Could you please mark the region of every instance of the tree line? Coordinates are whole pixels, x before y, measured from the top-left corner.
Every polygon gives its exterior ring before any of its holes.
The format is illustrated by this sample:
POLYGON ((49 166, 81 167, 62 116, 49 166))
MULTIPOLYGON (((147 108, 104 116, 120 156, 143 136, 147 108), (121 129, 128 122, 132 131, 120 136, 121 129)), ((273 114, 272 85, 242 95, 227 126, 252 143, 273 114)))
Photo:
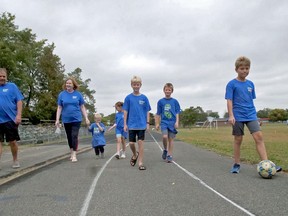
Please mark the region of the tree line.
POLYGON ((28 118, 31 122, 36 124, 40 122, 41 119, 51 120, 55 120, 57 103, 56 102, 59 93, 62 89, 64 79, 72 75, 77 81, 79 85, 79 90, 83 95, 86 102, 86 107, 90 114, 95 113, 95 105, 96 101, 93 95, 97 91, 89 89, 90 79, 83 80, 81 76, 82 70, 78 68, 71 72, 65 73, 65 68, 61 61, 60 57, 54 53, 55 47, 55 43, 48 43, 47 39, 38 40, 37 42, 36 34, 32 33, 31 29, 26 28, 21 31, 15 23, 15 16, 7 12, 3 12, 0 17, 0 67, 8 69, 8 81, 14 82, 19 88, 24 96, 23 107, 23 118, 28 118))

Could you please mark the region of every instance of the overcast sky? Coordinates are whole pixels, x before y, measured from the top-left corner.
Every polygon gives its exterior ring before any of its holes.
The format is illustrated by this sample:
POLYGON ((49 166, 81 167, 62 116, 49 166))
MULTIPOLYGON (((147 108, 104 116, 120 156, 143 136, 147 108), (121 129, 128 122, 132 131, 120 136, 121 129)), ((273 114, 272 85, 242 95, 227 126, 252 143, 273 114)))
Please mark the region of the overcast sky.
POLYGON ((255 104, 257 110, 268 108, 288 108, 287 90, 288 72, 288 11, 288 1, 280 0, 263 1, 259 0, 151 0, 57 0, 0 0, 0 12, 9 12, 16 16, 15 24, 21 29, 29 28, 36 34, 38 40, 47 39, 49 43, 54 42, 56 46, 55 54, 59 56, 65 67, 66 72, 70 72, 78 67, 82 69, 83 79, 91 78, 90 88, 96 90, 95 94, 97 111, 108 115, 114 112, 113 104, 118 101, 123 101, 126 95, 132 92, 130 81, 133 75, 141 76, 143 83, 141 92, 149 98, 152 108, 151 112, 155 114, 157 101, 164 96, 162 89, 166 82, 174 83, 174 92, 172 96, 178 100, 183 110, 192 106, 201 106, 204 111, 211 110, 219 113, 220 117, 227 111, 224 95, 227 82, 236 77, 234 64, 237 57, 244 55, 250 58, 252 63, 248 79, 252 80, 256 87, 256 97, 255 104))

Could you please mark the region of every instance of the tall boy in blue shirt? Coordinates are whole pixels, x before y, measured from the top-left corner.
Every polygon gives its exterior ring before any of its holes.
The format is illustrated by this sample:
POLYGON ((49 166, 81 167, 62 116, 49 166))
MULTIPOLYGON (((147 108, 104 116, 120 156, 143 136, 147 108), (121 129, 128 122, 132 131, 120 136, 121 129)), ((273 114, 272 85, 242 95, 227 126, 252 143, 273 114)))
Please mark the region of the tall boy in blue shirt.
POLYGON ((146 129, 149 129, 149 112, 151 109, 150 104, 148 99, 145 95, 140 93, 140 89, 142 85, 142 81, 140 77, 134 76, 131 80, 131 86, 134 92, 128 95, 127 95, 124 101, 123 107, 124 113, 124 131, 129 131, 129 140, 130 148, 133 154, 130 161, 131 166, 135 166, 135 165, 139 156, 138 165, 140 170, 146 170, 146 165, 145 167, 143 163, 144 145, 145 133, 146 129), (136 137, 138 138, 138 153, 135 147, 136 137))
MULTIPOLYGON (((234 164, 231 169, 231 173, 239 173, 240 167, 240 149, 243 138, 244 132, 244 125, 246 125, 252 135, 256 145, 256 149, 262 161, 268 159, 264 142, 262 133, 258 122, 257 113, 253 101, 256 97, 254 85, 252 81, 245 79, 249 74, 251 62, 247 57, 241 56, 236 60, 235 65, 235 69, 238 76, 227 84, 226 89, 225 99, 227 100, 227 105, 229 117, 229 123, 231 123, 233 128, 232 135, 234 135, 234 164)), ((282 170, 278 165, 276 168, 278 172, 282 170)))

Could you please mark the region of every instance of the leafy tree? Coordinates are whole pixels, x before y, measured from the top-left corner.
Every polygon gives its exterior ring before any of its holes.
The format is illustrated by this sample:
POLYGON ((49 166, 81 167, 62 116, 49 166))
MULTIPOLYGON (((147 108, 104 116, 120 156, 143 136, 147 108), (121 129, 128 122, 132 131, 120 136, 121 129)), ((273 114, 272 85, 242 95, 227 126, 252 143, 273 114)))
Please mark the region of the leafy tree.
POLYGON ((225 111, 224 118, 229 118, 229 114, 230 113, 226 112, 225 111))
MULTIPOLYGON (((63 66, 59 57, 53 53, 55 48, 54 44, 49 45, 46 40, 36 41, 36 34, 33 34, 31 29, 18 30, 18 26, 14 25, 15 16, 5 12, 1 14, 0 19, 0 67, 6 68, 9 74, 9 80, 16 83, 24 96, 24 103, 23 117, 29 117, 34 123, 38 123, 42 119, 55 119, 56 109, 57 105, 56 104, 57 97, 62 88, 63 80, 65 71, 63 66)), ((91 80, 89 79, 83 81, 81 77, 81 69, 78 68, 68 75, 74 76, 80 85, 80 89, 87 103, 86 107, 92 115, 95 111, 94 105, 96 101, 93 95, 96 91, 88 89, 88 85, 91 80)))
POLYGON ((219 118, 219 116, 218 112, 210 112, 209 115, 210 116, 214 118, 219 118))
POLYGON ((191 126, 195 124, 195 122, 200 121, 206 121, 207 115, 200 106, 197 106, 196 108, 192 106, 192 107, 186 109, 180 113, 180 122, 183 126, 184 127, 191 126))
POLYGON ((271 113, 271 109, 267 108, 262 109, 264 110, 259 110, 257 113, 257 117, 260 118, 268 118, 269 116, 270 111, 271 113))
POLYGON ((278 121, 282 121, 287 120, 287 114, 286 110, 282 109, 273 109, 269 114, 269 119, 274 122, 278 121))

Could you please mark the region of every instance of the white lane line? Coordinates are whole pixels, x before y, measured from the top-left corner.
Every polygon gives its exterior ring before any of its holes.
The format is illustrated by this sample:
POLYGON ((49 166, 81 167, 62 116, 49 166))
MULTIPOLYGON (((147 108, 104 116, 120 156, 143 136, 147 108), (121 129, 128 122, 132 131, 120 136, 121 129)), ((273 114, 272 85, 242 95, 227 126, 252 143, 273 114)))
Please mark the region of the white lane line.
MULTIPOLYGON (((171 162, 173 163, 179 168, 191 177, 196 180, 205 187, 213 192, 217 195, 224 199, 226 201, 233 205, 239 209, 244 212, 248 215, 252 216, 256 216, 255 215, 239 205, 223 195, 208 185, 203 181, 195 175, 184 168, 174 161, 171 162)), ((149 133, 150 135, 153 139, 156 144, 157 144, 161 151, 163 151, 162 147, 160 145, 151 133, 149 133)))
POLYGON ((89 205, 94 192, 98 181, 101 175, 106 167, 112 159, 113 157, 114 159, 115 154, 109 158, 104 165, 97 174, 94 179, 87 194, 84 202, 80 211, 79 216, 86 216, 89 205))
MULTIPOLYGON (((111 160, 115 157, 116 153, 110 157, 106 162, 104 165, 97 174, 94 179, 86 196, 85 201, 83 203, 82 207, 80 211, 79 216, 86 216, 88 208, 94 192, 98 181, 101 175, 111 160)), ((129 144, 129 143, 125 146, 127 147, 129 144)))

